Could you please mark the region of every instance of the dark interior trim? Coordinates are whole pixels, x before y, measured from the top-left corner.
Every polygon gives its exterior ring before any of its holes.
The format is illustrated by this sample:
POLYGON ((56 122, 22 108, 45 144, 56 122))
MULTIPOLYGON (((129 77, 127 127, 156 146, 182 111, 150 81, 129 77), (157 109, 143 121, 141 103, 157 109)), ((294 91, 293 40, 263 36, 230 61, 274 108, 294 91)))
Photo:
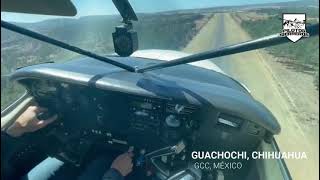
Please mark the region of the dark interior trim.
POLYGON ((1 0, 1 12, 13 12, 18 13, 37 14, 46 15, 65 16, 74 16, 78 13, 73 3, 69 0, 1 0))

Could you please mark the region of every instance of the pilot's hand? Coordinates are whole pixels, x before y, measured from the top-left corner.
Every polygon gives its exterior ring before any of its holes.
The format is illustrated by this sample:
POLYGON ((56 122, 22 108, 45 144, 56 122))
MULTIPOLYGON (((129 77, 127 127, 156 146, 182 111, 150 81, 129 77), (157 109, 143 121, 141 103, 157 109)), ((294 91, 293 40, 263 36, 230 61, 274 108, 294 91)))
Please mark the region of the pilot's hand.
POLYGON ((131 152, 126 152, 126 153, 119 155, 113 162, 111 166, 111 168, 115 169, 120 172, 120 173, 122 176, 126 176, 132 171, 133 165, 132 161, 133 153, 131 152))
POLYGON ((48 109, 37 106, 29 106, 17 119, 7 130, 6 133, 13 137, 17 137, 21 136, 26 133, 36 131, 46 126, 51 123, 57 119, 57 115, 55 115, 51 117, 46 120, 40 120, 37 118, 37 114, 43 112, 48 111, 46 110, 48 109))

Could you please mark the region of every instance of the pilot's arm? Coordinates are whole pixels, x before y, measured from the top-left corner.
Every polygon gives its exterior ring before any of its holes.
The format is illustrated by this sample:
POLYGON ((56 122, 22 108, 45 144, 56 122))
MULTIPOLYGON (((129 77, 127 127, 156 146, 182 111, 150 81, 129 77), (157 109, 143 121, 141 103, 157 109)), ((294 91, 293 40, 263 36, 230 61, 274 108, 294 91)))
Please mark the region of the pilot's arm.
MULTIPOLYGON (((6 158, 10 157, 10 153, 12 153, 20 138, 18 138, 22 136, 26 133, 28 133, 36 131, 46 126, 51 123, 57 119, 56 115, 46 120, 40 120, 36 117, 38 113, 46 111, 46 110, 47 109, 36 106, 29 106, 16 120, 6 131, 1 131, 1 171, 2 171, 4 167, 2 163, 4 163, 6 159, 6 158)), ((10 167, 5 167, 8 168, 10 167)))
POLYGON ((132 161, 133 153, 131 152, 126 152, 126 153, 119 155, 113 162, 110 169, 105 173, 102 180, 123 180, 125 176, 126 176, 132 171, 133 165, 132 161))
POLYGON ((17 119, 6 131, 6 133, 12 137, 16 138, 21 136, 26 133, 29 133, 34 132, 40 129, 45 127, 57 119, 57 115, 55 115, 46 120, 40 120, 37 118, 37 114, 43 112, 47 111, 47 109, 37 106, 29 106, 17 119))
POLYGON ((7 131, 1 131, 1 157, 9 150, 14 143, 12 143, 18 141, 20 137, 26 133, 29 133, 34 132, 40 129, 45 127, 57 119, 57 115, 55 115, 46 120, 40 120, 37 118, 37 114, 41 112, 47 111, 47 109, 39 107, 40 106, 29 106, 16 120, 10 127, 5 130, 7 131))

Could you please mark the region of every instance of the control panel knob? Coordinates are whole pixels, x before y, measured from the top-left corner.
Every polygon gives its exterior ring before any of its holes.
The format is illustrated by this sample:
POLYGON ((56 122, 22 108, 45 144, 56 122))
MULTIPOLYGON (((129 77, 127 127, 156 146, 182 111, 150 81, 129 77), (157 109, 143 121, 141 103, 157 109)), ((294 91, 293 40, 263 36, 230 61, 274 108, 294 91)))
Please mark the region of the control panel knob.
POLYGON ((167 126, 175 128, 179 127, 181 124, 180 120, 178 119, 173 115, 168 115, 165 120, 167 125, 167 126))
POLYGON ((174 110, 175 108, 175 112, 179 114, 183 111, 185 107, 182 105, 176 104, 174 110))

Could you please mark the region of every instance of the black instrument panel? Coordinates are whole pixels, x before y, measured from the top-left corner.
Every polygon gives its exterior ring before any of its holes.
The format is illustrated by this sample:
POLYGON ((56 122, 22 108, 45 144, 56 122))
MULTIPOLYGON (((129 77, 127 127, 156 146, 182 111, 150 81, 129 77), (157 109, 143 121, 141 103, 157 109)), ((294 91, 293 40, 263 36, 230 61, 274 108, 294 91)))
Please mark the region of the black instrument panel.
POLYGON ((68 83, 59 81, 47 80, 30 79, 23 82, 40 106, 46 107, 51 111, 58 114, 59 120, 52 126, 51 131, 45 131, 46 136, 50 138, 62 147, 61 151, 64 155, 61 159, 75 159, 73 164, 81 164, 85 156, 92 147, 98 146, 98 149, 104 148, 125 151, 128 147, 133 146, 137 149, 149 152, 169 146, 175 145, 182 140, 188 144, 188 149, 194 149, 201 148, 211 150, 216 149, 227 150, 247 150, 254 149, 265 136, 266 130, 254 123, 240 117, 230 114, 226 111, 220 110, 210 106, 201 105, 175 99, 175 98, 152 97, 100 89, 95 87, 68 83))
POLYGON ((182 103, 176 103, 171 100, 162 98, 153 98, 127 94, 118 92, 105 91, 95 88, 84 86, 70 84, 62 82, 57 82, 38 80, 34 80, 30 86, 30 91, 40 105, 48 108, 58 114, 63 125, 58 132, 61 134, 77 134, 90 133, 105 136, 106 142, 123 144, 124 145, 134 145, 139 147, 143 147, 147 144, 153 149, 176 143, 183 137, 189 137, 199 126, 199 119, 197 119, 196 112, 201 108, 192 104, 182 103))

